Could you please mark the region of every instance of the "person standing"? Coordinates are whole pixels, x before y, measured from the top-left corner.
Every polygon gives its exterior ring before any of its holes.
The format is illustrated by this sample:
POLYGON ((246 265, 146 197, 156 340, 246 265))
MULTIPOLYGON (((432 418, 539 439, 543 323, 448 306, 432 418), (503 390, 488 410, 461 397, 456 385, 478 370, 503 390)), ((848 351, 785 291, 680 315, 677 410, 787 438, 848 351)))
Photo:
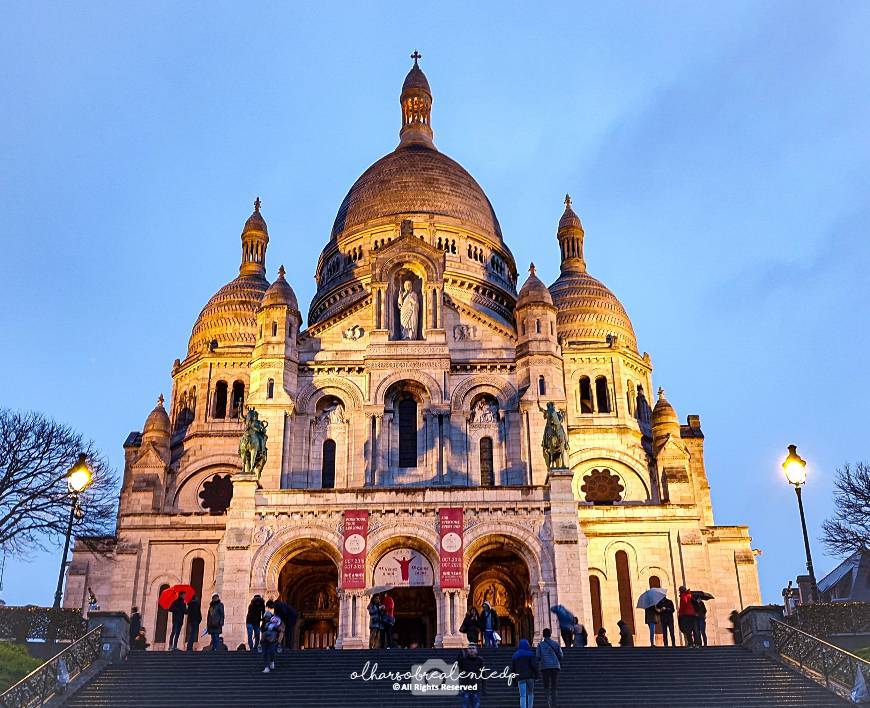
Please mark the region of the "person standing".
POLYGON ((131 643, 131 650, 138 651, 145 651, 150 645, 147 641, 146 634, 144 629, 140 629, 136 636, 131 643))
POLYGON ((622 647, 629 647, 634 646, 633 635, 628 625, 624 620, 620 619, 617 623, 620 635, 619 644, 622 647))
POLYGON ((381 641, 381 647, 389 649, 393 647, 393 628, 395 624, 395 603, 388 591, 383 594, 381 622, 382 620, 381 641))
POLYGON ((134 606, 132 609, 129 622, 129 642, 132 647, 133 640, 137 638, 142 627, 141 616, 138 607, 134 606))
POLYGON ((544 690, 548 703, 548 708, 557 708, 557 689, 558 677, 563 657, 563 652, 558 642, 552 639, 552 630, 548 627, 543 629, 543 637, 536 650, 536 655, 543 679, 544 690))
POLYGON ((511 673, 515 673, 518 684, 520 708, 533 708, 534 698, 534 689, 535 681, 538 676, 538 663, 536 655, 531 649, 528 639, 521 639, 517 651, 513 654, 511 662, 511 673))
POLYGON ((198 641, 199 630, 202 619, 200 598, 196 595, 188 602, 187 613, 187 640, 186 645, 187 651, 194 651, 194 644, 198 641))
POLYGON ((695 647, 699 646, 697 635, 697 615, 691 591, 684 586, 680 586, 679 591, 678 623, 681 632, 684 636, 687 647, 695 647))
POLYGON ((369 628, 370 632, 369 643, 369 648, 372 649, 378 648, 380 644, 380 634, 382 629, 380 596, 376 594, 371 597, 367 609, 370 617, 369 628))
POLYGON ((246 622, 248 647, 251 652, 260 650, 260 644, 261 626, 266 607, 263 599, 260 594, 255 594, 248 606, 246 617, 246 622))
POLYGON ((276 651, 279 639, 282 622, 278 616, 267 610, 264 612, 261 626, 262 630, 262 649, 264 665, 263 673, 268 673, 275 669, 275 661, 276 651))
POLYGON ((606 635, 606 629, 602 626, 598 631, 596 637, 596 645, 599 647, 611 647, 612 645, 606 635))
POLYGON ((576 647, 586 647, 588 643, 588 633, 584 626, 577 617, 574 617, 573 635, 574 633, 573 646, 576 647))
POLYGON ((660 612, 657 605, 652 605, 652 606, 645 608, 645 622, 649 629, 650 637, 650 646, 656 646, 655 639, 656 629, 659 619, 660 612))
POLYGON ((169 645, 170 651, 176 651, 178 642, 182 629, 187 609, 184 592, 179 594, 170 606, 169 610, 172 620, 172 625, 170 634, 169 645))
POLYGON ((224 606, 216 592, 212 597, 208 610, 206 619, 208 632, 211 637, 211 651, 220 651, 221 635, 225 617, 224 606))
POLYGON ((668 648, 668 634, 670 634, 671 645, 676 646, 674 627, 674 614, 676 610, 674 603, 669 598, 665 597, 657 603, 656 607, 659 612, 660 620, 662 625, 663 641, 664 646, 668 648))
POLYGON ((550 608, 550 611, 556 615, 559 623, 560 632, 564 646, 569 647, 573 647, 575 616, 567 608, 560 604, 550 608))
POLYGON ((707 609, 703 599, 699 596, 693 593, 693 602, 696 612, 696 640, 698 646, 708 646, 708 642, 706 632, 706 623, 707 609))
POLYGON ((459 692, 462 702, 462 708, 480 708, 481 702, 481 696, 486 694, 484 678, 473 678, 482 675, 482 671, 485 667, 485 663, 480 655, 476 644, 470 644, 467 648, 461 651, 456 661, 458 671, 465 674, 469 677, 461 679, 461 684, 465 686, 475 686, 459 692))
POLYGON ((484 601, 479 617, 479 627, 483 635, 483 645, 487 647, 497 648, 497 641, 494 636, 499 627, 499 616, 488 601, 484 601))
POLYGON ((478 614, 476 608, 470 607, 467 612, 460 627, 460 632, 466 635, 468 642, 476 644, 479 642, 480 631, 478 614))

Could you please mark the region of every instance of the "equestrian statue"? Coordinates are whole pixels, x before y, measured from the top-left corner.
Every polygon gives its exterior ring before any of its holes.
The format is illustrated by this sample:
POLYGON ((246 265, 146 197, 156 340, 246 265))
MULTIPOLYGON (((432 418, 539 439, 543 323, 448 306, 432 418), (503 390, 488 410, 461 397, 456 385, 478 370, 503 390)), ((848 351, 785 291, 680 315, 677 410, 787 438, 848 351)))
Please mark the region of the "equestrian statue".
POLYGON ((242 475, 255 475, 258 482, 267 459, 267 437, 266 430, 269 422, 260 420, 257 412, 254 408, 249 407, 245 416, 245 430, 241 437, 239 445, 239 452, 242 462, 242 475))
POLYGON ((568 468, 568 461, 567 452, 569 448, 569 442, 563 425, 564 419, 563 413, 556 409, 554 402, 548 402, 545 409, 538 404, 538 408, 544 414, 545 425, 542 443, 543 452, 548 471, 554 468, 568 468))

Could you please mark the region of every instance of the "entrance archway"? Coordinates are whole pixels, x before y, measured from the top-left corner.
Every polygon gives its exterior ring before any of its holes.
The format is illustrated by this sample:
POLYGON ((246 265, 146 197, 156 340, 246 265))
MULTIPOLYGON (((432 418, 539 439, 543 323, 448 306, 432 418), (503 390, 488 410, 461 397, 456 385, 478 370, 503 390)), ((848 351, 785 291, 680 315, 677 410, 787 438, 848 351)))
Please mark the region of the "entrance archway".
POLYGON ((434 646, 436 630, 436 604, 434 590, 434 568, 427 555, 417 548, 407 545, 385 551, 373 566, 373 587, 389 588, 389 593, 394 602, 395 623, 392 629, 394 645, 405 648, 428 648, 434 646))
POLYGON ((337 592, 338 570, 332 558, 323 550, 310 546, 289 557, 279 574, 279 593, 282 599, 297 610, 298 617, 291 643, 292 649, 333 648, 337 636, 339 607, 337 592))
POLYGON ((500 618, 501 646, 516 646, 522 638, 531 640, 534 632, 534 623, 529 592, 530 576, 526 563, 515 551, 503 545, 491 544, 475 557, 469 567, 469 608, 473 606, 480 612, 485 601, 489 602, 500 618))

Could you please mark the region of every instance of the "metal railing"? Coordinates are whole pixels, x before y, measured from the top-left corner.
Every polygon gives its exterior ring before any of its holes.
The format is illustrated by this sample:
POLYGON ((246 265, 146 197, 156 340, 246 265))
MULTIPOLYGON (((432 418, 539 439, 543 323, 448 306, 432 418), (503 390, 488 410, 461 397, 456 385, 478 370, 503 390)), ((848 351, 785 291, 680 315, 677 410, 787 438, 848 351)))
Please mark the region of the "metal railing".
POLYGON ((785 662, 826 687, 827 689, 848 700, 855 683, 856 673, 860 668, 866 680, 870 686, 870 662, 858 656, 792 626, 771 618, 770 623, 775 649, 785 662))
POLYGON ((42 705, 56 694, 65 690, 66 685, 100 658, 102 649, 102 625, 99 625, 19 681, 0 696, 0 707, 5 708, 29 708, 42 705), (65 673, 64 681, 59 681, 59 676, 65 673))
POLYGON ((64 608, 48 608, 32 605, 28 606, 12 606, 0 607, 0 640, 9 640, 21 643, 31 640, 40 640, 49 641, 53 638, 57 641, 75 641, 87 633, 87 620, 83 618, 80 610, 64 608))

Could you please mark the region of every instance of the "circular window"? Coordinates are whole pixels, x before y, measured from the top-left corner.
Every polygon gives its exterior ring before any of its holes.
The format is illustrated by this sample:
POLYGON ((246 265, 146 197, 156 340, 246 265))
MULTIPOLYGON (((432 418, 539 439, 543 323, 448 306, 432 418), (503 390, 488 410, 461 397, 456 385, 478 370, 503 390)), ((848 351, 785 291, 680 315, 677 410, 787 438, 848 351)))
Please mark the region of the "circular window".
POLYGON ((594 469, 585 476, 580 490, 585 493, 585 501, 597 504, 612 504, 621 500, 622 494, 625 490, 618 476, 607 469, 594 469))
POLYGON ((216 474, 211 479, 207 480, 203 483, 202 488, 198 495, 201 501, 201 505, 211 513, 216 515, 225 513, 230 505, 233 494, 233 486, 230 474, 222 475, 216 474))

